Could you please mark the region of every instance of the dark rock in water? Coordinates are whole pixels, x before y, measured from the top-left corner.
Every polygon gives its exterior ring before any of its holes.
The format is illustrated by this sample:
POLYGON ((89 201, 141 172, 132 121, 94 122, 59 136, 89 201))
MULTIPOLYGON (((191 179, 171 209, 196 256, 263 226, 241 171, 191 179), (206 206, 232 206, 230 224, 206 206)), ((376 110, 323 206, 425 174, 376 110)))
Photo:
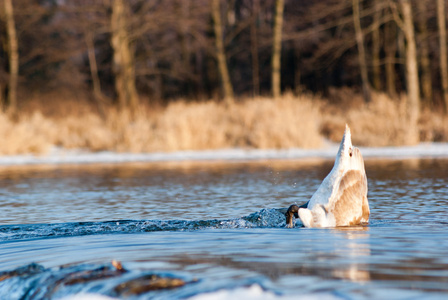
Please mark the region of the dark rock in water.
POLYGON ((19 276, 22 277, 26 277, 41 273, 47 270, 44 267, 40 265, 35 263, 31 263, 31 264, 21 267, 11 271, 0 272, 0 281, 2 281, 10 278, 19 276))
POLYGON ((104 279, 116 277, 121 275, 127 271, 125 270, 119 270, 110 268, 110 267, 105 266, 96 269, 70 273, 69 275, 64 277, 58 284, 62 283, 65 285, 72 285, 76 284, 83 283, 104 279))
POLYGON ((124 282, 114 288, 114 291, 119 295, 129 296, 132 295, 138 295, 147 292, 156 290, 177 288, 185 285, 187 283, 182 279, 178 278, 164 277, 154 274, 150 274, 125 282, 124 282))
POLYGON ((53 271, 45 277, 43 277, 39 285, 35 287, 31 295, 33 300, 35 298, 38 299, 42 298, 45 299, 51 299, 55 292, 62 287, 67 287, 79 284, 85 284, 90 282, 118 277, 127 272, 121 265, 121 263, 113 261, 111 266, 109 265, 97 267, 92 269, 91 266, 81 265, 74 265, 67 267, 60 267, 58 272, 53 271))
POLYGON ((15 289, 20 299, 51 299, 70 294, 74 291, 79 292, 82 288, 91 286, 95 287, 102 286, 101 280, 115 280, 115 284, 109 285, 111 287, 103 292, 119 297, 124 296, 124 297, 143 294, 152 291, 171 289, 181 287, 186 284, 185 280, 172 276, 160 275, 152 273, 140 274, 133 278, 121 276, 134 273, 125 269, 119 261, 112 261, 112 264, 104 265, 73 265, 47 269, 40 265, 33 263, 16 269, 11 271, 0 272, 0 282, 10 280, 11 288, 15 289), (13 279, 19 277, 17 281, 13 279))

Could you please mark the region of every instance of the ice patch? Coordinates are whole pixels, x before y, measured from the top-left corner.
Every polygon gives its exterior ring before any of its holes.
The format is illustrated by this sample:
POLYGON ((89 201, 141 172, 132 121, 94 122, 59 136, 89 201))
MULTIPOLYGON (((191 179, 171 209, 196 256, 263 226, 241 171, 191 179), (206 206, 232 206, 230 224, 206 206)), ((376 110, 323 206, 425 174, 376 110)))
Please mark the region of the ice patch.
MULTIPOLYGON (((228 149, 201 151, 183 151, 164 153, 165 152, 136 154, 134 153, 117 153, 106 151, 94 153, 80 149, 74 150, 61 149, 55 147, 49 154, 40 156, 34 155, 22 155, 0 156, 0 165, 55 164, 76 164, 99 163, 147 162, 184 161, 217 161, 221 160, 232 161, 243 161, 273 159, 307 159, 311 158, 330 159, 334 159, 338 150, 338 144, 331 144, 326 147, 319 149, 287 149, 273 150, 251 149, 228 149)), ((424 143, 414 146, 390 147, 372 148, 374 147, 359 147, 364 158, 386 158, 395 159, 418 158, 448 158, 448 143, 424 143)))

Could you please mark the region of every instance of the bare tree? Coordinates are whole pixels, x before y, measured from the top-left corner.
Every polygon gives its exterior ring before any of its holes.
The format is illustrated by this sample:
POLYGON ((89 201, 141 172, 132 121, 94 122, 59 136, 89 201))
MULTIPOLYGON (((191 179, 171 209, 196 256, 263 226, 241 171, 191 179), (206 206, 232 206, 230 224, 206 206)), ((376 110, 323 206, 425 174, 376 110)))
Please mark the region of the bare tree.
POLYGON ((90 71, 92 79, 93 91, 96 100, 99 101, 102 99, 102 96, 100 80, 98 74, 98 69, 96 57, 95 53, 94 40, 94 36, 92 32, 86 30, 85 35, 85 40, 87 48, 87 52, 88 56, 90 71))
POLYGON ((212 16, 214 24, 215 42, 216 50, 216 56, 218 63, 218 67, 221 78, 222 83, 224 92, 224 97, 226 101, 233 101, 234 97, 232 84, 230 78, 226 60, 224 47, 223 40, 222 27, 220 5, 220 0, 211 0, 211 8, 212 16))
POLYGON ((7 110, 12 113, 15 113, 17 108, 17 89, 19 66, 19 62, 18 41, 16 32, 14 16, 13 5, 11 0, 4 0, 4 9, 6 22, 7 36, 7 46, 9 65, 9 74, 8 91, 7 100, 8 106, 7 110))
POLYGON ((363 92, 364 100, 367 103, 371 101, 370 86, 368 80, 368 75, 366 58, 364 44, 364 40, 360 20, 360 15, 359 0, 352 0, 353 10, 353 18, 355 30, 356 39, 358 50, 358 59, 360 67, 362 84, 362 88, 363 92))
MULTIPOLYGON (((372 55, 373 73, 372 79, 373 87, 378 91, 382 89, 381 73, 380 58, 381 47, 380 36, 380 19, 381 15, 380 2, 375 0, 374 5, 375 10, 373 17, 374 21, 373 22, 373 26, 374 26, 372 34, 372 55)), ((357 1, 359 0, 354 0, 357 1)))
POLYGON ((442 91, 443 97, 445 104, 445 109, 448 113, 448 77, 447 54, 447 42, 446 27, 445 4, 445 0, 437 0, 437 8, 438 24, 439 34, 440 56, 440 69, 442 85, 442 91))
POLYGON ((284 4, 284 0, 276 0, 275 5, 275 16, 273 32, 273 45, 271 66, 272 68, 272 94, 274 98, 280 97, 281 93, 281 50, 282 38, 283 18, 284 4))
POLYGON ((432 99, 432 89, 431 70, 429 56, 428 33, 426 14, 427 7, 426 9, 427 4, 423 1, 416 1, 417 5, 418 12, 417 17, 417 24, 419 32, 417 36, 418 40, 419 47, 420 53, 420 61, 419 59, 421 70, 421 81, 422 93, 423 97, 427 104, 431 103, 432 99))
POLYGON ((113 0, 112 6, 111 27, 111 43, 113 50, 113 67, 115 75, 115 87, 118 97, 118 101, 121 108, 130 108, 134 113, 138 107, 139 101, 135 83, 135 74, 133 53, 131 48, 129 36, 127 29, 128 6, 123 0, 113 0))
POLYGON ((396 27, 396 23, 390 22, 385 25, 384 32, 384 37, 385 41, 384 45, 385 57, 386 89, 390 97, 394 98, 397 96, 395 80, 395 61, 397 46, 396 27))
POLYGON ((253 20, 251 23, 250 31, 251 43, 251 47, 252 69, 252 73, 253 95, 255 96, 259 95, 260 91, 260 81, 259 70, 258 47, 258 32, 257 28, 259 7, 259 0, 253 0, 252 7, 252 12, 253 20))
MULTIPOLYGON (((20 54, 20 80, 28 90, 51 91, 62 86, 65 91, 110 95, 116 90, 117 102, 124 106, 133 106, 139 103, 137 92, 153 100, 158 94, 162 102, 177 97, 194 98, 209 98, 219 89, 225 98, 233 98, 235 93, 255 95, 268 92, 278 97, 283 89, 300 86, 313 92, 326 92, 330 87, 349 85, 357 81, 360 89, 369 84, 378 89, 386 89, 392 97, 407 88, 410 95, 415 95, 411 72, 407 71, 406 62, 412 63, 412 39, 417 39, 418 64, 421 94, 430 100, 430 83, 425 78, 429 66, 440 66, 442 79, 439 87, 432 83, 432 93, 440 93, 446 82, 443 63, 446 52, 443 30, 432 24, 437 18, 437 1, 397 0, 303 1, 297 6, 295 2, 280 0, 230 0, 174 0, 156 1, 134 0, 76 0, 54 1, 6 0, 0 4, 3 29, 1 33, 4 47, 0 48, 1 80, 8 94, 13 65, 9 59, 8 30, 5 10, 7 2, 14 6, 14 18, 20 54), (414 23, 416 27, 415 38, 405 37, 404 7, 407 2, 415 3, 414 23), (399 21, 390 23, 392 15, 389 8, 394 5, 399 21), (359 59, 359 67, 352 69, 353 60, 357 65, 359 59), (406 74, 406 81, 396 74, 406 74), (398 31, 397 24, 404 29, 398 31), (93 87, 91 92, 86 83, 93 87)), ((446 18, 444 7, 442 13, 441 22, 446 18)))
POLYGON ((418 122, 420 115, 420 101, 419 80, 418 73, 417 54, 414 29, 411 0, 400 0, 401 13, 403 17, 402 22, 399 18, 397 20, 401 26, 406 40, 406 84, 408 97, 407 110, 409 125, 406 142, 410 144, 415 144, 419 142, 419 137, 418 122))

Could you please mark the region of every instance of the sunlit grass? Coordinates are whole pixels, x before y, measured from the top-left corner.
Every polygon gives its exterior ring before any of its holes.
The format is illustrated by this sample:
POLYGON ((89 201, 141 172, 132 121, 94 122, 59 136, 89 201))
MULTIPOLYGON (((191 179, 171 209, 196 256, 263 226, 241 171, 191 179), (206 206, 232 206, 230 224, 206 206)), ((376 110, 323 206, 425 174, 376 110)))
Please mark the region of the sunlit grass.
MULTIPOLYGON (((408 130, 410 130, 410 125, 407 118, 406 107, 406 97, 402 96, 398 99, 393 99, 382 93, 374 93, 370 103, 364 103, 361 96, 345 91, 337 91, 342 94, 337 96, 345 98, 333 105, 324 105, 322 111, 321 133, 328 137, 334 141, 338 141, 345 126, 345 122, 349 124, 352 130, 352 140, 355 145, 362 146, 371 146, 376 147, 410 145, 406 139, 408 130)), ((448 141, 448 120, 447 116, 440 112, 431 111, 428 109, 423 109, 418 124, 418 128, 421 142, 435 142, 448 141)))
MULTIPOLYGON (((35 105, 33 109, 13 119, 4 114, 0 114, 0 154, 7 155, 27 153, 46 153, 53 145, 67 149, 80 148, 96 151, 104 150, 139 153, 143 152, 237 148, 279 149, 284 148, 317 148, 322 146, 323 137, 336 142, 340 141, 346 122, 352 127, 354 144, 361 146, 385 146, 406 144, 405 135, 408 125, 406 120, 405 103, 406 99, 393 100, 382 94, 375 94, 370 104, 364 104, 360 96, 347 94, 343 91, 338 91, 332 102, 310 95, 295 96, 288 94, 279 99, 275 99, 261 97, 229 103, 220 103, 213 101, 198 102, 174 101, 166 107, 157 107, 143 106, 134 116, 128 111, 120 111, 113 107, 105 107, 101 115, 96 109, 85 109, 85 103, 71 102, 68 107, 46 103, 46 107, 35 105)), ((422 141, 448 141, 448 120, 440 114, 424 110, 419 126, 422 141)))

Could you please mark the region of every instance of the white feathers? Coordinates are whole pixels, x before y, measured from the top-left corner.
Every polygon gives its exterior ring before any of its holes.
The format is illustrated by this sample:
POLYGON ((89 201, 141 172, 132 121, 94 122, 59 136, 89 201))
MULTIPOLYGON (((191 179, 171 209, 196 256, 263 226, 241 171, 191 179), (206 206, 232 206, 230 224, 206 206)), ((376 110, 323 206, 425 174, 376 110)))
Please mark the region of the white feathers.
POLYGON ((369 217, 369 207, 367 197, 367 178, 365 173, 364 162, 360 150, 352 145, 350 129, 347 124, 337 155, 334 166, 312 197, 308 204, 308 208, 299 210, 299 216, 305 227, 327 227, 357 225, 368 221, 369 217))

